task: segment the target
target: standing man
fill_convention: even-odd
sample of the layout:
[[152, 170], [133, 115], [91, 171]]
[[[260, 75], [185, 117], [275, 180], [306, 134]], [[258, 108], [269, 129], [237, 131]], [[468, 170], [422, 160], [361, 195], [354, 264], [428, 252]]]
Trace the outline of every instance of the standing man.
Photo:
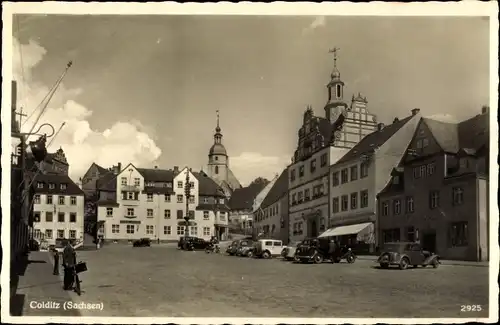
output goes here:
[[71, 290], [74, 280], [74, 269], [76, 262], [76, 258], [74, 249], [70, 244], [69, 240], [65, 240], [65, 247], [63, 251], [63, 256], [64, 278], [64, 290]]
[[55, 247], [53, 248], [52, 249], [54, 260], [54, 264], [53, 275], [59, 275], [59, 253], [58, 251]]

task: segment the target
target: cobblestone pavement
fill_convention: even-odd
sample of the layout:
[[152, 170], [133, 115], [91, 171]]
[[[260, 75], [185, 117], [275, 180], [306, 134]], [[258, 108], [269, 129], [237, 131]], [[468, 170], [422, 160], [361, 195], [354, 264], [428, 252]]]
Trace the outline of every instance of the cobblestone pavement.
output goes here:
[[[87, 261], [90, 270], [81, 275], [83, 292], [81, 298], [71, 293], [74, 302], [104, 303], [104, 311], [79, 311], [85, 316], [228, 317], [438, 317], [488, 317], [488, 268], [444, 265], [437, 269], [429, 268], [408, 269], [404, 271], [376, 269], [372, 261], [360, 260], [353, 264], [326, 264], [319, 265], [295, 264], [276, 259], [268, 260], [231, 257], [220, 254], [206, 254], [202, 251], [192, 252], [180, 251], [173, 247], [159, 246], [139, 248], [123, 245], [109, 245], [98, 251], [81, 251], [77, 259]], [[483, 311], [464, 313], [460, 312], [460, 305], [481, 305]]]

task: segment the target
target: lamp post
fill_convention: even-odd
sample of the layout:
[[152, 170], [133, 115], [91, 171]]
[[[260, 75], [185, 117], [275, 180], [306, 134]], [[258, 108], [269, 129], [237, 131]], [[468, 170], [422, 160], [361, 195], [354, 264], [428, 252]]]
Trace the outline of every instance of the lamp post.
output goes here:
[[189, 227], [190, 223], [189, 206], [189, 200], [191, 196], [190, 174], [191, 169], [188, 168], [186, 172], [185, 187], [185, 195], [186, 199], [185, 206], [186, 212], [184, 217], [186, 230], [185, 228], [185, 237], [189, 237]]

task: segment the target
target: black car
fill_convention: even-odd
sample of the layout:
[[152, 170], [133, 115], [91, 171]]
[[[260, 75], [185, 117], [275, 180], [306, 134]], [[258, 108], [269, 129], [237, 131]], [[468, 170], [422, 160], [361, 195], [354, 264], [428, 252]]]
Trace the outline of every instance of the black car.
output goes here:
[[201, 238], [193, 237], [181, 237], [179, 240], [178, 247], [179, 247], [184, 250], [204, 250], [208, 247], [210, 243]]
[[151, 240], [148, 238], [140, 238], [142, 239], [135, 240], [133, 243], [133, 247], [150, 247], [151, 245]]
[[330, 260], [333, 263], [338, 263], [349, 252], [348, 248], [343, 247], [339, 247], [332, 253], [329, 252], [330, 243], [330, 239], [324, 237], [322, 238], [315, 238], [304, 240], [301, 245], [297, 248], [296, 253], [296, 260], [305, 263], [311, 262], [317, 263], [321, 263], [326, 259]]

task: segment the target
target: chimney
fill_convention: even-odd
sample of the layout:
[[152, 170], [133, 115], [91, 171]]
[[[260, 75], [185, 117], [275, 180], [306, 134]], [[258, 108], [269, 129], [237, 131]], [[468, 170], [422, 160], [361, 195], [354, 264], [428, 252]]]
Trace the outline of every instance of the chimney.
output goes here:
[[399, 122], [399, 118], [395, 117], [393, 121], [393, 123], [395, 123]]
[[114, 173], [117, 174], [121, 172], [121, 164], [120, 162], [116, 165], [118, 166], [114, 166]]
[[385, 124], [384, 126], [384, 123], [378, 123], [377, 126], [377, 130], [380, 131], [384, 128]]
[[175, 174], [179, 173], [179, 166], [175, 166], [174, 165], [173, 170]]
[[415, 108], [411, 110], [412, 116], [414, 116], [420, 112], [420, 109], [419, 108]]
[[488, 114], [489, 112], [489, 106], [485, 105], [483, 105], [481, 109], [481, 113], [484, 114]]

